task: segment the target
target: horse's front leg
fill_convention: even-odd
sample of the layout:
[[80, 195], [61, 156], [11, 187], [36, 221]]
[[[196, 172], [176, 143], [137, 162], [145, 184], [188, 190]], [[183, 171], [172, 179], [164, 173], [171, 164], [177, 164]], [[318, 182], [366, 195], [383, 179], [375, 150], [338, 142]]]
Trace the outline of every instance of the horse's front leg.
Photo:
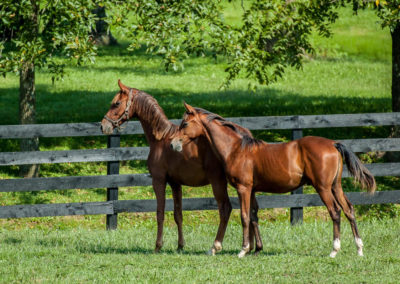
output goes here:
[[183, 250], [185, 244], [182, 227], [183, 220], [182, 207], [182, 186], [179, 184], [177, 184], [169, 182], [170, 185], [172, 189], [173, 198], [174, 202], [174, 219], [177, 225], [178, 231], [178, 246], [177, 251]]
[[250, 245], [249, 241], [250, 237], [249, 235], [250, 219], [250, 209], [251, 197], [252, 187], [240, 185], [238, 185], [237, 190], [239, 197], [240, 206], [241, 214], [242, 227], [243, 231], [243, 236], [242, 249], [238, 255], [239, 259], [245, 256], [250, 250]]
[[218, 229], [216, 237], [213, 244], [211, 248], [208, 252], [209, 255], [214, 255], [218, 252], [222, 250], [222, 244], [228, 223], [232, 209], [227, 190], [227, 183], [226, 178], [223, 174], [211, 180], [212, 190], [213, 188], [213, 193], [218, 205], [219, 214], [220, 220]]
[[153, 189], [155, 193], [157, 202], [157, 210], [156, 214], [157, 218], [157, 235], [155, 251], [156, 253], [160, 251], [163, 244], [163, 229], [165, 206], [165, 195], [166, 183], [165, 179], [153, 177], [152, 183], [153, 185]]

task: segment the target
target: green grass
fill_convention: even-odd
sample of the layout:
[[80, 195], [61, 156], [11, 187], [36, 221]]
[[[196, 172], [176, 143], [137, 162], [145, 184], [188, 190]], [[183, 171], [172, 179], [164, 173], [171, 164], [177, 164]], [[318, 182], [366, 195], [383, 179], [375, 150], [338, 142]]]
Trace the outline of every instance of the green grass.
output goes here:
[[344, 221], [342, 225], [342, 249], [334, 260], [328, 257], [332, 244], [332, 225], [326, 222], [314, 222], [292, 227], [286, 223], [273, 223], [261, 227], [261, 233], [264, 240], [264, 250], [258, 257], [248, 256], [243, 259], [237, 258], [241, 243], [241, 227], [237, 225], [229, 225], [225, 239], [223, 252], [213, 258], [204, 254], [212, 244], [217, 227], [208, 225], [186, 226], [184, 232], [186, 239], [185, 251], [179, 254], [175, 250], [177, 244], [175, 227], [165, 229], [164, 247], [161, 254], [153, 254], [155, 229], [134, 224], [128, 229], [109, 232], [102, 230], [80, 229], [70, 230], [25, 229], [16, 231], [0, 230], [0, 264], [1, 283], [29, 282], [52, 283], [124, 283], [128, 282], [141, 283], [238, 283], [242, 282], [251, 283], [398, 283], [400, 279], [398, 272], [400, 261], [400, 224], [395, 219], [377, 222], [361, 222], [359, 226], [364, 242], [364, 257], [358, 257], [348, 222]]

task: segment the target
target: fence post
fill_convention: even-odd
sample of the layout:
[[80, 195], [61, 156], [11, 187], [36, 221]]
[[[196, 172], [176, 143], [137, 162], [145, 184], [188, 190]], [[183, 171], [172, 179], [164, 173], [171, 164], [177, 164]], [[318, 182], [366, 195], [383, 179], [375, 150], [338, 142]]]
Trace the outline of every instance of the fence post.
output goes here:
[[[290, 209], [290, 219], [291, 225], [302, 224], [303, 220], [303, 208], [301, 207], [294, 207]], [[292, 140], [298, 139], [304, 136], [303, 135], [302, 129], [293, 129], [292, 132]], [[303, 194], [303, 188], [302, 186], [290, 193], [293, 194]]]
[[[109, 230], [113, 230], [117, 229], [117, 219], [118, 215], [119, 214], [115, 213], [106, 216], [106, 229]], [[112, 161], [107, 163], [107, 175], [118, 174], [119, 174], [119, 161]], [[116, 147], [120, 147], [120, 135], [110, 135], [109, 137], [108, 135], [108, 140], [107, 147], [110, 148]], [[113, 187], [111, 188], [107, 188], [107, 201], [118, 200], [118, 187]]]

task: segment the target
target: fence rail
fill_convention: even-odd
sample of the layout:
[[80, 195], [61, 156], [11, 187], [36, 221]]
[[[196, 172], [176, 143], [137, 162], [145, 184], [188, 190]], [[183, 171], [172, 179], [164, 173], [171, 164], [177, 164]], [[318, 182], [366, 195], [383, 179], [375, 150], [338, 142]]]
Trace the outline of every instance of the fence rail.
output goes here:
[[[98, 149], [55, 151], [21, 152], [0, 152], [0, 166], [49, 163], [82, 162], [108, 162], [108, 175], [90, 176], [75, 176], [25, 179], [6, 179], [0, 180], [0, 192], [20, 192], [46, 190], [86, 188], [107, 188], [107, 201], [102, 202], [0, 206], [0, 218], [11, 218], [53, 216], [107, 214], [107, 228], [112, 229], [116, 228], [117, 220], [117, 214], [123, 212], [151, 212], [156, 210], [156, 200], [118, 200], [118, 187], [151, 185], [151, 177], [147, 174], [141, 174], [119, 175], [119, 161], [130, 160], [145, 160], [149, 152], [149, 147], [120, 147], [119, 135], [110, 135], [107, 149]], [[380, 126], [400, 125], [400, 113], [372, 113], [364, 114], [309, 115], [229, 118], [227, 119], [253, 130], [292, 129], [294, 139], [302, 137], [302, 129], [312, 128]], [[0, 126], [0, 139], [15, 139], [39, 137], [66, 137], [89, 136], [102, 136], [99, 123], [71, 123], [67, 124], [9, 125]], [[302, 222], [302, 207], [315, 206], [321, 206], [322, 202], [317, 194], [302, 194], [301, 187], [292, 195], [259, 195], [257, 199], [261, 208], [268, 208], [291, 207], [292, 223]], [[339, 141], [347, 146], [354, 152], [385, 151], [400, 151], [400, 138], [379, 138], [377, 139], [353, 139]], [[378, 192], [371, 196], [363, 193], [353, 192], [347, 193], [351, 201], [356, 204], [400, 203], [400, 190]], [[192, 198], [183, 200], [183, 210], [217, 210], [217, 204], [213, 198]], [[381, 163], [366, 165], [375, 176], [400, 176], [400, 163]], [[143, 130], [138, 122], [130, 122], [120, 135], [127, 135], [142, 134]], [[166, 210], [173, 210], [172, 200], [167, 200]], [[238, 208], [237, 198], [231, 198], [233, 207]], [[347, 169], [344, 169], [343, 177], [348, 177]], [[176, 124], [180, 120], [171, 120]]]

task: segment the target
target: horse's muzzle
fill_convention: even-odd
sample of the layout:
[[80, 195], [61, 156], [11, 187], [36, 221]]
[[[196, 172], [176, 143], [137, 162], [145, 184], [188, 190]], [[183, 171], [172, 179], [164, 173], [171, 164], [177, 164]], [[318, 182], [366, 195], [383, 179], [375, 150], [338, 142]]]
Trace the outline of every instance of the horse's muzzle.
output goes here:
[[171, 149], [178, 152], [182, 152], [183, 148], [183, 140], [180, 138], [173, 138], [170, 144]]
[[109, 135], [113, 133], [114, 128], [112, 124], [108, 121], [104, 119], [103, 119], [101, 123], [101, 124], [100, 128], [103, 134]]

